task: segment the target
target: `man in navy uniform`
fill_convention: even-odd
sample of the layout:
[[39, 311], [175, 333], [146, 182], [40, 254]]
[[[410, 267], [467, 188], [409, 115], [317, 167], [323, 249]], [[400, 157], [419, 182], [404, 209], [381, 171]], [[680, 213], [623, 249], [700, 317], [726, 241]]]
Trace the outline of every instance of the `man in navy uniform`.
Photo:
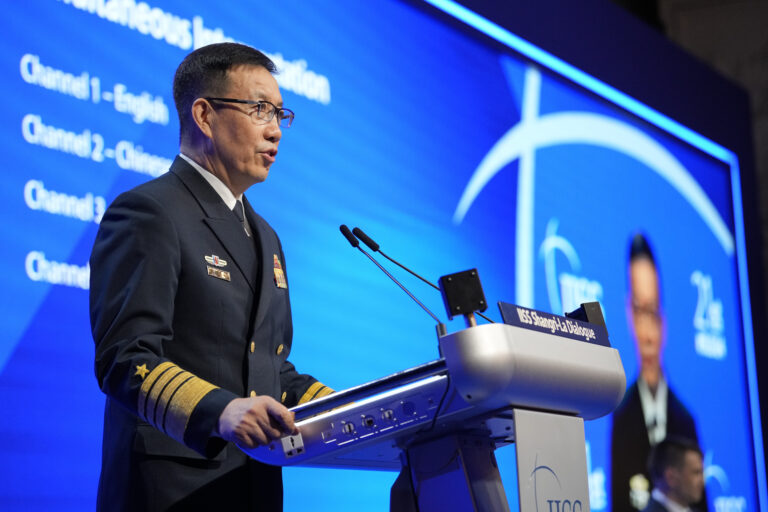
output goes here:
[[[612, 415], [611, 464], [612, 512], [633, 512], [643, 509], [649, 500], [653, 483], [647, 471], [647, 460], [652, 447], [670, 435], [698, 440], [694, 418], [669, 385], [662, 366], [662, 355], [664, 343], [664, 319], [661, 306], [660, 281], [655, 257], [645, 236], [638, 232], [630, 243], [628, 276], [629, 286], [628, 315], [637, 350], [639, 369], [638, 379], [628, 388], [622, 402]], [[706, 503], [702, 501], [701, 509], [706, 511]]]
[[702, 499], [704, 487], [704, 482], [702, 454], [698, 446], [691, 441], [681, 438], [667, 438], [654, 447], [648, 460], [648, 469], [654, 484], [654, 489], [648, 505], [643, 512], [692, 512], [697, 509], [690, 507]]
[[291, 351], [292, 327], [285, 259], [278, 236], [252, 208], [243, 193], [252, 185], [265, 180], [277, 154], [283, 128], [290, 127], [294, 112], [284, 108], [274, 73], [275, 66], [264, 54], [242, 44], [224, 43], [202, 47], [186, 57], [175, 72], [173, 92], [180, 122], [180, 153], [167, 174], [120, 195], [104, 214], [91, 257], [91, 324], [96, 347], [95, 370], [101, 388], [106, 394], [102, 465], [97, 508], [101, 510], [280, 510], [282, 506], [281, 470], [249, 459], [236, 445], [255, 447], [297, 432], [290, 407], [332, 392], [312, 377], [298, 373], [287, 358]]

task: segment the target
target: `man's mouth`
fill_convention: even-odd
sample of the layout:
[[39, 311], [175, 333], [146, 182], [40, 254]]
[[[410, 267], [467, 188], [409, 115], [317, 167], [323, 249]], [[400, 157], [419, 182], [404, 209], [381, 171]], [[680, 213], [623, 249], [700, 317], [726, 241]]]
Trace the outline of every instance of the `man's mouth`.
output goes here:
[[265, 151], [259, 153], [264, 157], [264, 159], [271, 163], [274, 162], [277, 154], [277, 149], [272, 149]]

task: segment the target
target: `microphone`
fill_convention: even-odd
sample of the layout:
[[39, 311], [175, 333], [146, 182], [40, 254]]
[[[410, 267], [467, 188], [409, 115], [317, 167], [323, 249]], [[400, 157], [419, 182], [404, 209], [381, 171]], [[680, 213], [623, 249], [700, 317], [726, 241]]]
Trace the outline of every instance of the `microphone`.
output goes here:
[[[352, 231], [354, 235], [374, 252], [377, 252], [390, 261], [403, 269], [438, 291], [442, 291], [439, 287], [407, 267], [390, 257], [382, 251], [380, 250], [380, 246], [367, 235], [359, 228], [355, 227]], [[475, 313], [491, 323], [495, 323], [493, 320], [477, 311]], [[356, 239], [354, 243], [358, 243]], [[357, 244], [352, 246], [357, 247]]]
[[354, 248], [359, 248], [359, 242], [357, 238], [354, 237], [352, 233], [346, 225], [342, 224], [340, 227], [340, 230], [343, 235], [348, 241], [352, 246]]
[[437, 316], [433, 313], [380, 264], [377, 260], [366, 251], [359, 246], [359, 241], [352, 233], [347, 226], [342, 224], [340, 227], [340, 231], [350, 244], [364, 254], [397, 285], [414, 301], [431, 317], [432, 317], [437, 324], [436, 326], [438, 337], [444, 336], [447, 332], [446, 326], [440, 320]]

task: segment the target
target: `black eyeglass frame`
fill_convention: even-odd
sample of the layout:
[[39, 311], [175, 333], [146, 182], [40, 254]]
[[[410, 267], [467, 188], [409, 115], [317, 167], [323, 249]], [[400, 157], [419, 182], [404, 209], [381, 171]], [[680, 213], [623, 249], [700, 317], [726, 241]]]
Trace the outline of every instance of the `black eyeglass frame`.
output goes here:
[[[273, 118], [277, 115], [278, 119], [278, 125], [284, 128], [288, 128], [292, 125], [295, 115], [293, 111], [289, 109], [279, 107], [268, 101], [262, 100], [257, 101], [240, 99], [216, 97], [202, 97], [207, 101], [215, 101], [240, 104], [253, 105], [257, 107], [255, 111], [257, 120], [262, 121], [266, 123], [271, 122]], [[258, 118], [264, 104], [272, 106], [272, 113], [269, 119]], [[253, 118], [253, 113], [248, 113], [248, 115]]]

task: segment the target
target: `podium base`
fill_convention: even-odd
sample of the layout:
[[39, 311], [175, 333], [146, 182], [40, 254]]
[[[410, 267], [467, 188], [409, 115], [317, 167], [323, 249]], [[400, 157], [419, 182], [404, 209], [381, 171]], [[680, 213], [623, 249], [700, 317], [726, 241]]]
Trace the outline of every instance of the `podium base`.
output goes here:
[[442, 512], [449, 510], [496, 512], [509, 512], [509, 507], [494, 455], [495, 445], [486, 435], [453, 434], [410, 447], [407, 452], [409, 467], [404, 468], [391, 490], [390, 510], [401, 512]]

